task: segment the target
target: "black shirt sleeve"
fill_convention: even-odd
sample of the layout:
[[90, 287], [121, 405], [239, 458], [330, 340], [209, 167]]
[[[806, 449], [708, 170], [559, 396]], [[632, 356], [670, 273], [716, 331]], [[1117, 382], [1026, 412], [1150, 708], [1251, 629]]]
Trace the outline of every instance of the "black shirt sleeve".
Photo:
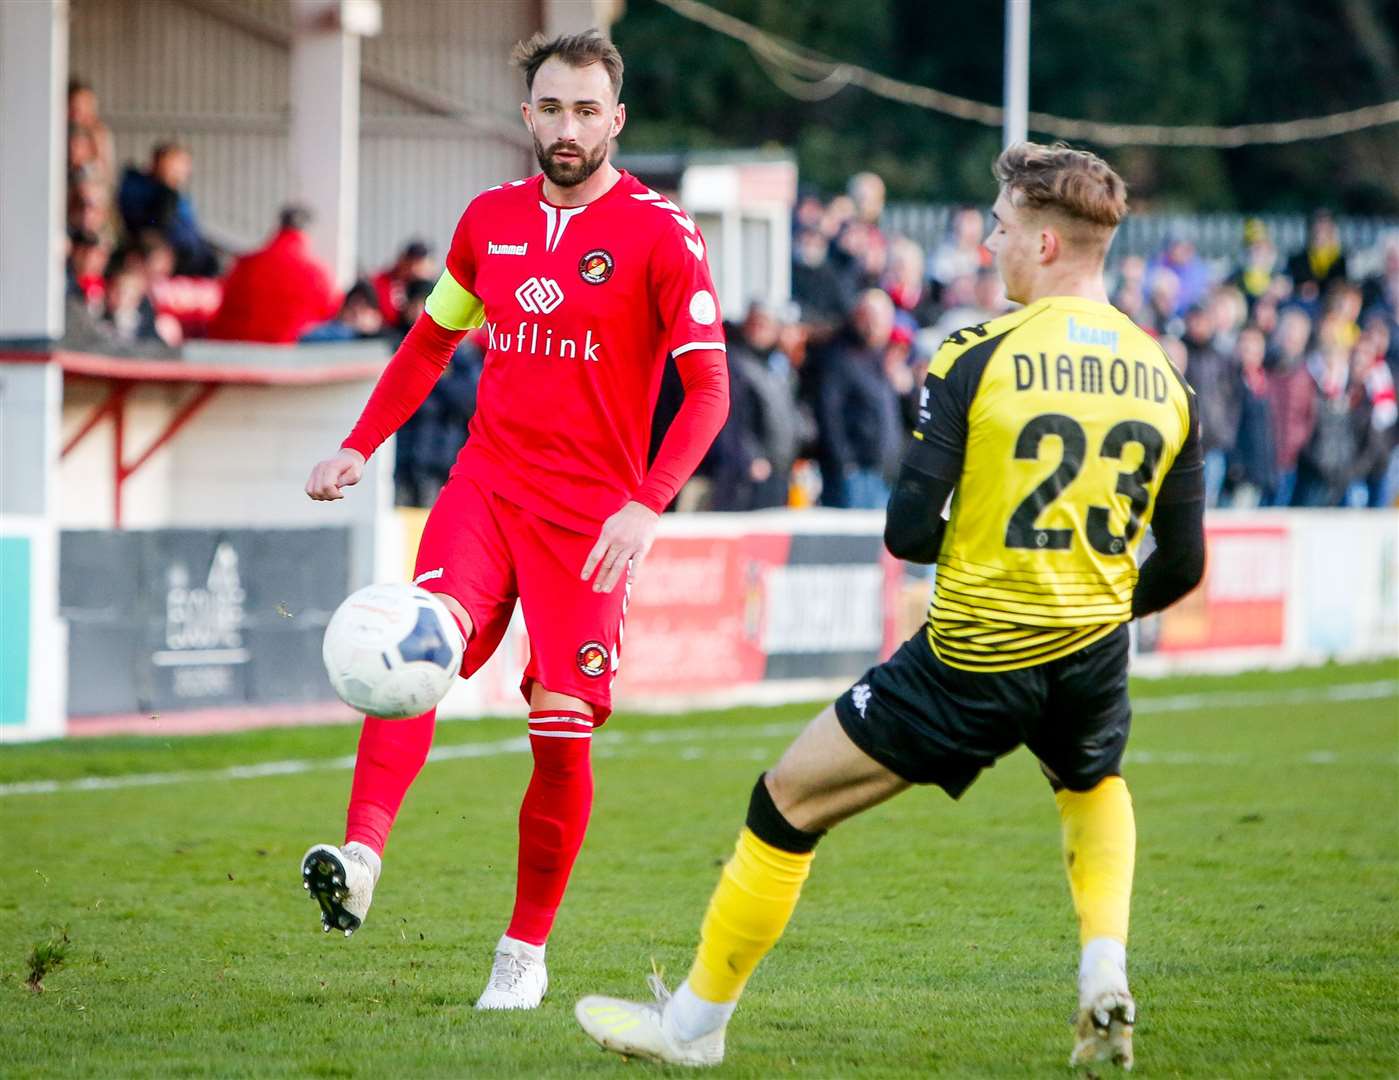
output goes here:
[[906, 463], [901, 470], [889, 502], [884, 535], [885, 546], [893, 556], [912, 562], [930, 564], [936, 562], [945, 526], [942, 510], [954, 488], [954, 482], [931, 476]]
[[968, 429], [968, 415], [987, 364], [1005, 333], [989, 337], [980, 325], [956, 332], [948, 341], [958, 345], [964, 344], [968, 334], [984, 338], [961, 354], [948, 366], [945, 377], [938, 376], [930, 369], [921, 392], [918, 422], [914, 440], [904, 459], [904, 465], [933, 477], [955, 484], [961, 476]]
[[1204, 527], [1204, 501], [1202, 495], [1188, 501], [1177, 501], [1157, 506], [1150, 525], [1157, 546], [1141, 567], [1132, 598], [1132, 616], [1136, 618], [1162, 610], [1183, 597], [1198, 585], [1204, 574], [1206, 555]]
[[1199, 418], [1195, 393], [1187, 392], [1189, 407], [1188, 423], [1189, 429], [1186, 440], [1163, 480], [1156, 497], [1157, 517], [1161, 506], [1204, 499], [1204, 470]]

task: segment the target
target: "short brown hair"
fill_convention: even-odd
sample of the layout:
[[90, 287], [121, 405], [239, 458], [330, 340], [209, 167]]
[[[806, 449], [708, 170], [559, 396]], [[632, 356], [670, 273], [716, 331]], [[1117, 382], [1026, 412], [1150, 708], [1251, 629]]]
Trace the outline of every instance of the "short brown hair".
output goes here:
[[1014, 205], [1054, 211], [1068, 219], [1107, 230], [1114, 229], [1127, 214], [1126, 183], [1104, 160], [1091, 152], [1075, 149], [1061, 142], [1049, 146], [1019, 141], [1005, 149], [993, 165], [993, 173]]
[[524, 72], [527, 89], [531, 91], [536, 74], [545, 61], [556, 57], [573, 68], [582, 68], [594, 63], [602, 64], [612, 85], [615, 97], [619, 99], [623, 80], [624, 61], [615, 45], [594, 29], [582, 33], [549, 38], [541, 32], [516, 45], [512, 53], [512, 62]]

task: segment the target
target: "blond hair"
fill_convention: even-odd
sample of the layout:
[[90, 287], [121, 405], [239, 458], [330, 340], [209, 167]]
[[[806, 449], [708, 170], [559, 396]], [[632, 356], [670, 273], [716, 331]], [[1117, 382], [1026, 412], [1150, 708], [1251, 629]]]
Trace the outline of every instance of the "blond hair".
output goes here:
[[1005, 149], [994, 163], [993, 172], [1013, 206], [1054, 213], [1069, 229], [1070, 239], [1077, 243], [1107, 246], [1115, 229], [1127, 214], [1127, 192], [1125, 182], [1103, 159], [1090, 152], [1073, 148], [1061, 142], [1048, 146], [1020, 141]]

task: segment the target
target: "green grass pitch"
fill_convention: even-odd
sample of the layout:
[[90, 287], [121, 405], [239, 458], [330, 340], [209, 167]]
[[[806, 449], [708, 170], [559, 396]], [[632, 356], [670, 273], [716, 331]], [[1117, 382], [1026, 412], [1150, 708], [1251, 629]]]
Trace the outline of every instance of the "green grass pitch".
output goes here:
[[[518, 720], [442, 724], [437, 747], [457, 749], [428, 765], [404, 807], [369, 920], [353, 939], [325, 935], [299, 883], [298, 860], [310, 842], [339, 839], [356, 731], [345, 726], [195, 738], [94, 740], [0, 749], [0, 1076], [649, 1076], [651, 1067], [602, 1054], [575, 1027], [571, 1005], [586, 992], [641, 994], [653, 958], [675, 982], [685, 973], [702, 909], [741, 821], [750, 785], [813, 710], [797, 706], [654, 718], [620, 715], [596, 739], [598, 796], [593, 825], [550, 947], [552, 990], [537, 1014], [476, 1014], [472, 1008], [512, 901], [515, 815], [529, 767]], [[1137, 684], [1137, 716], [1126, 774], [1138, 807], [1139, 849], [1130, 972], [1139, 1004], [1139, 1077], [1377, 1077], [1399, 1073], [1399, 666], [1393, 663]], [[933, 790], [912, 791], [828, 836], [787, 936], [759, 970], [730, 1029], [725, 1076], [1042, 1076], [1066, 1073], [1077, 944], [1049, 791], [1023, 750], [988, 772], [958, 805]], [[63, 955], [36, 993], [27, 986], [35, 946]], [[230, 777], [228, 767], [289, 761], [296, 770]], [[73, 788], [85, 776], [127, 784], [131, 774], [153, 774], [137, 786]], [[60, 780], [53, 791], [20, 794], [13, 785]]]

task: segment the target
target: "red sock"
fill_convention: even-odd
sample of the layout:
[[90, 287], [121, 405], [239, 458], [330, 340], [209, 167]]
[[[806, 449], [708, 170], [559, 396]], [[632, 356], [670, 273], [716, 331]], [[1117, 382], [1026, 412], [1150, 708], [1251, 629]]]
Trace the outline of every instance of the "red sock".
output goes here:
[[406, 793], [426, 760], [433, 736], [436, 708], [416, 717], [404, 720], [387, 720], [366, 716], [359, 742], [347, 817], [346, 842], [359, 841], [382, 855], [386, 839]]
[[521, 807], [517, 889], [515, 905], [507, 934], [515, 939], [541, 946], [547, 940], [587, 827], [593, 799], [593, 780], [590, 757], [592, 721], [586, 714], [559, 710], [530, 712], [529, 729], [535, 767]]

